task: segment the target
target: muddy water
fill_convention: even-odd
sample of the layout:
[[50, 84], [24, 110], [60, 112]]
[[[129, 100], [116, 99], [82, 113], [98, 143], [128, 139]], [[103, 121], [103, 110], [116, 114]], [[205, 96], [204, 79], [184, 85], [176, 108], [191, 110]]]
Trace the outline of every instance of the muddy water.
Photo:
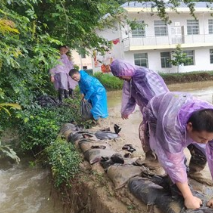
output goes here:
[[[23, 159], [20, 165], [9, 165], [5, 162], [0, 162], [0, 213], [63, 213], [63, 209], [61, 203], [56, 198], [54, 199], [51, 195], [51, 184], [49, 178], [48, 170], [37, 167], [38, 168], [31, 168], [28, 163], [28, 159]], [[140, 111], [138, 109], [132, 114], [128, 120], [122, 120], [120, 117], [120, 113], [121, 91], [114, 92], [108, 92], [108, 102], [110, 118], [112, 124], [116, 123], [122, 126], [121, 136], [123, 134], [126, 143], [127, 141], [133, 143], [137, 151], [137, 155], [142, 155], [142, 151], [139, 139], [138, 138], [138, 126], [141, 121]], [[189, 83], [169, 85], [169, 89], [172, 91], [184, 91], [189, 92], [207, 101], [212, 102], [213, 86], [213, 82], [202, 82], [200, 83]], [[208, 175], [209, 171], [205, 171]]]
[[3, 213], [62, 213], [63, 211], [62, 204], [55, 198], [51, 195], [52, 188], [49, 177], [49, 173], [47, 169], [43, 169], [39, 167], [30, 167], [28, 163], [30, 159], [22, 159], [22, 162], [18, 165], [9, 164], [9, 163], [5, 161], [0, 163], [1, 167], [0, 168], [0, 212]]
[[[197, 82], [178, 84], [174, 84], [168, 85], [169, 90], [172, 91], [177, 91], [188, 92], [194, 95], [195, 96], [212, 103], [213, 91], [213, 81], [207, 81], [203, 82]], [[111, 91], [113, 92], [108, 92], [108, 105], [110, 108], [113, 107], [118, 106], [121, 100], [121, 97], [122, 91]]]

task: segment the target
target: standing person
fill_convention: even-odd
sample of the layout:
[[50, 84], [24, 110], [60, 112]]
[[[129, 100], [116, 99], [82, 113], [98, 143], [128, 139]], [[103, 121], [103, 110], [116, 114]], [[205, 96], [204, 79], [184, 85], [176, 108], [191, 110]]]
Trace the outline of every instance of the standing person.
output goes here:
[[[161, 77], [155, 72], [144, 67], [140, 67], [135, 65], [133, 65], [121, 60], [114, 60], [110, 66], [112, 74], [120, 79], [125, 80], [123, 86], [121, 116], [124, 119], [128, 119], [128, 116], [135, 110], [136, 104], [139, 105], [143, 118], [143, 109], [148, 103], [151, 98], [155, 96], [169, 91], [165, 83]], [[148, 152], [149, 149], [144, 142], [146, 135], [144, 132], [147, 128], [146, 122], [144, 117], [139, 127], [139, 137], [146, 155], [146, 160], [153, 153]]]
[[[185, 206], [190, 209], [195, 209], [199, 208], [201, 204], [201, 200], [193, 195], [188, 185], [186, 166], [185, 163], [184, 148], [187, 146], [192, 156], [189, 165], [189, 176], [201, 181], [205, 183], [205, 179], [200, 172], [205, 167], [207, 160], [213, 178], [213, 105], [201, 100], [195, 98], [189, 94], [174, 92], [169, 92], [152, 98], [147, 106], [144, 110], [144, 116], [148, 122], [150, 139], [148, 137], [145, 143], [149, 144], [150, 149], [156, 154], [159, 161], [172, 181], [178, 187], [184, 198]], [[213, 199], [211, 199], [207, 205], [213, 209]]]
[[59, 103], [62, 103], [63, 96], [64, 94], [66, 99], [67, 98], [66, 93], [67, 95], [66, 91], [68, 91], [68, 72], [69, 66], [68, 68], [69, 62], [69, 60], [66, 54], [67, 52], [68, 51], [66, 46], [62, 46], [59, 48], [60, 52], [60, 58], [58, 61], [58, 63], [54, 68], [50, 69], [51, 78], [51, 82], [55, 83], [54, 84], [55, 89], [58, 91], [58, 95]]
[[81, 94], [83, 95], [83, 99], [90, 102], [92, 106], [91, 112], [93, 116], [94, 119], [98, 121], [101, 127], [103, 122], [102, 118], [107, 118], [108, 116], [107, 103], [107, 98], [106, 91], [104, 87], [100, 82], [98, 79], [87, 74], [85, 71], [81, 70], [79, 71], [75, 69], [72, 69], [69, 73], [69, 74], [73, 80], [77, 81], [79, 85]]
[[69, 97], [73, 98], [73, 91], [78, 84], [77, 82], [72, 79], [69, 75], [69, 71], [74, 68], [73, 63], [71, 58], [71, 54], [69, 50], [66, 54], [69, 60], [68, 69], [67, 76], [68, 74], [68, 85]]

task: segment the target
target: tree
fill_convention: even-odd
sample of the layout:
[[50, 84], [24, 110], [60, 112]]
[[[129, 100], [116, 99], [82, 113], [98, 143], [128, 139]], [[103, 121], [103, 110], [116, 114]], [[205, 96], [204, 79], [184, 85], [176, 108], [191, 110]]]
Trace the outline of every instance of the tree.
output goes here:
[[177, 73], [179, 73], [179, 69], [181, 65], [186, 64], [187, 64], [191, 63], [192, 59], [186, 56], [188, 55], [182, 51], [184, 50], [181, 49], [181, 45], [179, 43], [176, 47], [175, 51], [172, 52], [172, 59], [168, 61], [172, 64], [172, 65], [177, 66]]

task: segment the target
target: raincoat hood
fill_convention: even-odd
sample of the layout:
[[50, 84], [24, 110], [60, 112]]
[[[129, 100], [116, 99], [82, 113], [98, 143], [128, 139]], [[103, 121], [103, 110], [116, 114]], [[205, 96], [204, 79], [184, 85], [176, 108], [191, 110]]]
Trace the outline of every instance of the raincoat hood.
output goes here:
[[140, 68], [139, 67], [135, 65], [129, 63], [122, 60], [116, 60], [118, 59], [114, 60], [110, 66], [112, 74], [117, 77], [125, 76], [132, 77], [135, 73], [136, 70]]

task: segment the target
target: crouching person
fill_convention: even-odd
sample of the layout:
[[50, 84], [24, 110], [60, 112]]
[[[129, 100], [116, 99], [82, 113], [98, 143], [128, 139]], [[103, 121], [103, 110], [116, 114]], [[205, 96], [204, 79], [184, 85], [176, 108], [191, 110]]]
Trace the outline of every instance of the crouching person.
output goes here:
[[[169, 92], [152, 98], [146, 108], [144, 108], [144, 115], [148, 124], [149, 130], [149, 136], [146, 141], [147, 145], [156, 157], [172, 181], [179, 189], [183, 196], [186, 208], [191, 209], [198, 209], [202, 203], [201, 200], [193, 195], [188, 185], [187, 172], [185, 163], [184, 148], [188, 147], [189, 150], [192, 156], [189, 165], [189, 176], [201, 182], [208, 183], [209, 180], [202, 176], [200, 171], [204, 168], [207, 160], [213, 178], [213, 105], [201, 100], [194, 98], [190, 94], [174, 92]], [[207, 205], [213, 209], [213, 199], [211, 199]]]
[[108, 116], [107, 101], [107, 96], [106, 91], [104, 87], [99, 81], [98, 79], [87, 74], [85, 71], [81, 70], [79, 71], [75, 69], [71, 69], [69, 73], [72, 79], [78, 82], [80, 89], [81, 94], [82, 92], [83, 98], [84, 100], [90, 102], [92, 106], [91, 112], [93, 116], [94, 119], [97, 120], [101, 127], [106, 127], [104, 123], [104, 118], [105, 120]]

